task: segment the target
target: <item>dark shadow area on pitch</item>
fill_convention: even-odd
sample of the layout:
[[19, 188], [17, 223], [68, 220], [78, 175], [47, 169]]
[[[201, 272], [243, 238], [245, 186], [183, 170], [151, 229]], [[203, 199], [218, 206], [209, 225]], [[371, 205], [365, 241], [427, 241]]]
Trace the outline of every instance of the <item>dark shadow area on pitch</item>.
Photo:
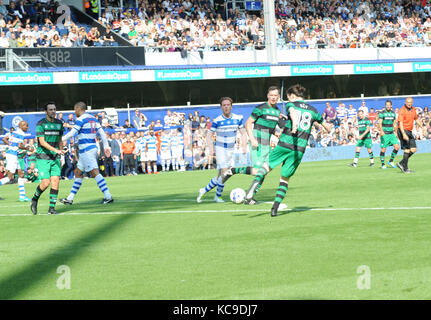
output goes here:
[[[313, 209], [317, 209], [317, 207], [307, 207], [303, 206], [305, 207], [296, 207], [294, 208], [281, 211], [278, 212], [278, 216], [286, 215], [292, 213], [300, 212], [304, 212], [309, 211]], [[266, 212], [261, 213], [248, 217], [250, 218], [254, 218], [266, 215], [270, 215], [270, 209]]]
[[76, 239], [70, 243], [58, 247], [49, 253], [30, 262], [22, 269], [5, 278], [0, 280], [0, 299], [4, 300], [16, 298], [22, 292], [32, 287], [38, 282], [48, 275], [55, 275], [58, 267], [61, 265], [67, 265], [73, 262], [73, 260], [86, 251], [87, 248], [102, 240], [110, 233], [114, 231], [136, 216], [130, 215], [122, 215], [93, 230], [84, 236]]

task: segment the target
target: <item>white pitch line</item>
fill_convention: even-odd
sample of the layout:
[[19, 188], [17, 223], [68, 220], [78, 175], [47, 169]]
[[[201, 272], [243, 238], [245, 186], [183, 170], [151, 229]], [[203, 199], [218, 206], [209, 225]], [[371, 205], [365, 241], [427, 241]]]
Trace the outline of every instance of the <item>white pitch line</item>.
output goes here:
[[[249, 209], [227, 210], [175, 210], [165, 211], [161, 210], [157, 211], [147, 211], [125, 212], [116, 211], [110, 212], [67, 212], [61, 215], [134, 215], [157, 214], [167, 214], [190, 213], [230, 213], [253, 212], [260, 212], [264, 213], [267, 208], [263, 208], [259, 209]], [[299, 209], [285, 209], [279, 211], [292, 211], [296, 212], [311, 211], [348, 211], [359, 210], [364, 211], [381, 210], [379, 211], [388, 210], [431, 210], [431, 207], [389, 207], [385, 208], [321, 208]], [[33, 214], [0, 214], [0, 217], [30, 216]]]

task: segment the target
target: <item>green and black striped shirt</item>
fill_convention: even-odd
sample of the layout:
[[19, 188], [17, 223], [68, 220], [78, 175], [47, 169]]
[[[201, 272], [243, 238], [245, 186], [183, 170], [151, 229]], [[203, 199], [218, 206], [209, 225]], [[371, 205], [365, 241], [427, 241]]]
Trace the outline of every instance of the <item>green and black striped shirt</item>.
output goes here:
[[389, 111], [388, 112], [386, 108], [384, 110], [380, 112], [379, 117], [379, 119], [382, 119], [382, 129], [385, 134], [393, 134], [394, 132], [394, 123], [396, 120], [396, 114], [391, 110]]
[[[312, 126], [315, 122], [322, 123], [323, 119], [320, 113], [312, 106], [308, 104], [303, 101], [294, 101], [296, 102], [291, 102], [286, 105], [286, 110], [289, 117], [283, 130], [278, 143], [278, 146], [295, 151], [302, 153], [304, 153], [306, 148], [308, 144], [308, 140], [310, 135]], [[290, 118], [290, 109], [295, 109], [299, 113], [298, 126], [297, 132], [294, 134], [292, 134], [292, 122]]]
[[63, 124], [60, 120], [56, 119], [52, 122], [51, 122], [44, 118], [37, 123], [36, 128], [36, 136], [38, 141], [37, 146], [36, 159], [54, 160], [59, 159], [61, 156], [41, 146], [39, 140], [40, 137], [44, 137], [46, 142], [54, 148], [59, 149], [61, 140], [63, 133]]
[[[367, 128], [372, 126], [372, 124], [368, 117], [364, 117], [363, 119], [359, 119], [358, 124], [359, 136], [361, 136], [367, 129]], [[371, 139], [371, 128], [365, 136], [364, 136], [362, 140], [369, 139]]]
[[275, 129], [280, 119], [280, 111], [277, 107], [273, 107], [266, 102], [256, 107], [252, 112], [251, 117], [255, 120], [253, 133], [255, 138], [257, 139], [260, 145], [269, 145], [271, 136], [275, 131]]

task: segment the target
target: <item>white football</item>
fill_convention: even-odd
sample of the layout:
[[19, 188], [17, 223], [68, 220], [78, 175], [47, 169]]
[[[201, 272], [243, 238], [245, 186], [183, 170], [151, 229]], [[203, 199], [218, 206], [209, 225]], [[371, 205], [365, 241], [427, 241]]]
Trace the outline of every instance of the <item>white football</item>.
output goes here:
[[246, 194], [246, 193], [243, 189], [239, 188], [235, 188], [235, 189], [231, 191], [230, 196], [231, 201], [237, 204], [241, 203], [244, 201]]

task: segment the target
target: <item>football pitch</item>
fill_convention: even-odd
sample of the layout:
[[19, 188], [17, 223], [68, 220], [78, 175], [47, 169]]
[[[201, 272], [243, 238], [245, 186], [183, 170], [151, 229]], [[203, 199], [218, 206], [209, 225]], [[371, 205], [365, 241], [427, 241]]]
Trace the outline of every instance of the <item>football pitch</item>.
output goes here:
[[[18, 185], [0, 186], [0, 221], [0, 299], [431, 299], [431, 255], [429, 246], [431, 241], [430, 154], [419, 154], [410, 159], [410, 167], [417, 173], [403, 175], [399, 169], [380, 170], [377, 156], [375, 167], [368, 167], [369, 159], [360, 159], [357, 169], [348, 167], [349, 160], [302, 163], [289, 185], [285, 202], [289, 208], [273, 219], [269, 214], [271, 204], [265, 203], [256, 206], [236, 205], [229, 201], [230, 190], [239, 187], [247, 189], [253, 177], [235, 174], [226, 184], [223, 196], [226, 203], [217, 204], [212, 201], [216, 190], [208, 194], [200, 205], [196, 203], [197, 192], [217, 174], [215, 170], [108, 178], [107, 183], [116, 202], [109, 205], [98, 204], [103, 197], [94, 180], [85, 179], [72, 207], [57, 203], [58, 216], [47, 216], [49, 192], [45, 192], [39, 201], [39, 215], [32, 216], [28, 203], [18, 203]], [[279, 181], [280, 169], [269, 173], [256, 199], [272, 203]], [[73, 181], [61, 181], [59, 196], [64, 198], [69, 192]], [[26, 195], [31, 197], [37, 184], [26, 184]]]

